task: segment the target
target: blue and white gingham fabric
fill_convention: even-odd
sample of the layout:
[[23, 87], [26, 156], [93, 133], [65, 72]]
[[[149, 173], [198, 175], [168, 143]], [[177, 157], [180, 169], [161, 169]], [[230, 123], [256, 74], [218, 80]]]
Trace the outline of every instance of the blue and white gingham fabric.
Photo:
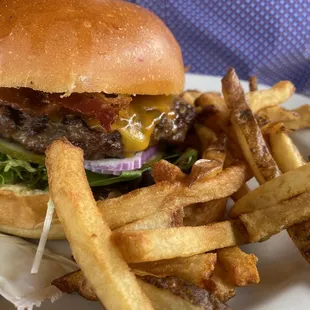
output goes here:
[[190, 67], [191, 72], [223, 76], [229, 66], [235, 67], [240, 77], [244, 79], [253, 74], [258, 76], [259, 82], [271, 85], [280, 80], [289, 79], [295, 84], [298, 92], [310, 96], [310, 0], [206, 0], [202, 1], [196, 0], [130, 0], [132, 2], [145, 7], [156, 13], [164, 21], [174, 34], [181, 46], [185, 65]]

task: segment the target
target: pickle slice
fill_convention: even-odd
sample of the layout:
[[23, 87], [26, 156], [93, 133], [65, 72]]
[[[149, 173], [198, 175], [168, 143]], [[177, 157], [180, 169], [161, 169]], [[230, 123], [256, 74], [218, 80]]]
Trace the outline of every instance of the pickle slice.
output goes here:
[[27, 150], [22, 146], [15, 143], [9, 142], [2, 139], [0, 139], [0, 152], [8, 155], [16, 159], [18, 159], [33, 163], [41, 164], [44, 165], [45, 163], [45, 156], [43, 155], [37, 154], [33, 152]]

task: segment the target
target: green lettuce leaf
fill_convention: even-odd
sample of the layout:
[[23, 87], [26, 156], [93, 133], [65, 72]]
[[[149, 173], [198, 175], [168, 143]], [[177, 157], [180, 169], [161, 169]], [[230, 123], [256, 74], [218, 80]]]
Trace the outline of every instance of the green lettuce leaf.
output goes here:
[[14, 159], [10, 156], [2, 153], [0, 153], [0, 184], [22, 184], [32, 188], [45, 190], [48, 185], [46, 168], [43, 165], [30, 163], [24, 160]]
[[86, 173], [89, 184], [91, 187], [104, 186], [105, 186], [121, 182], [133, 180], [138, 178], [142, 176], [143, 170], [141, 169], [142, 170], [138, 170], [122, 172], [121, 175], [117, 176], [113, 175], [106, 175], [95, 173], [91, 171], [86, 170]]
[[185, 172], [189, 172], [195, 162], [197, 161], [198, 157], [198, 153], [196, 149], [188, 148], [185, 152], [180, 155], [173, 163], [178, 166], [181, 170]]
[[[15, 159], [8, 155], [0, 153], [0, 184], [22, 184], [34, 189], [46, 190], [48, 186], [48, 178], [46, 169], [44, 165], [33, 163], [20, 159]], [[153, 162], [157, 161], [163, 158], [179, 166], [183, 171], [188, 172], [191, 168], [193, 164], [197, 159], [197, 151], [194, 149], [188, 149], [184, 152], [166, 156], [161, 153], [144, 164], [142, 168], [138, 170], [122, 172], [120, 176], [99, 174], [86, 170], [87, 179], [91, 187], [105, 186], [121, 182], [134, 180], [140, 178], [143, 172], [150, 169]]]

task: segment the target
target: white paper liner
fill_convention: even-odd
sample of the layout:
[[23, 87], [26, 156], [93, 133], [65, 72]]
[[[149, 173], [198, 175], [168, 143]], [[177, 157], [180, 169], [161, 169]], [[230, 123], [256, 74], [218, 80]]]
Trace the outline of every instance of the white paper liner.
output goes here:
[[32, 294], [28, 294], [28, 295], [21, 298], [12, 298], [12, 296], [3, 296], [17, 307], [18, 310], [32, 310], [34, 306], [39, 307], [40, 307], [42, 302], [46, 299], [50, 299], [52, 303], [59, 299], [62, 295], [62, 292], [56, 287], [51, 285], [38, 291]]
[[78, 266], [72, 261], [59, 255], [54, 254], [47, 250], [45, 250], [41, 263], [39, 274], [30, 274], [32, 264], [36, 251], [37, 246], [17, 237], [0, 234], [0, 294], [14, 305], [20, 310], [31, 309], [35, 306], [40, 306], [45, 299], [48, 299], [52, 302], [60, 298], [62, 293], [55, 287], [50, 284], [55, 279], [78, 269]]

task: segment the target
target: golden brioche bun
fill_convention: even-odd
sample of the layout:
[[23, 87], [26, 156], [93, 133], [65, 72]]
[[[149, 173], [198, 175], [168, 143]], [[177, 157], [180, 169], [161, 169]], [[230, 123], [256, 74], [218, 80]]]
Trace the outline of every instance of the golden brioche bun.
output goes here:
[[184, 70], [180, 48], [170, 31], [159, 18], [149, 11], [133, 4], [118, 0], [35, 0], [31, 1], [19, 0], [4, 0], [1, 4], [0, 31], [0, 87], [27, 87], [37, 90], [53, 93], [64, 93], [68, 95], [73, 92], [100, 92], [122, 94], [147, 94], [151, 95], [164, 94], [176, 94], [182, 91], [184, 80]]
[[[0, 87], [26, 87], [50, 93], [64, 93], [69, 96], [72, 92], [100, 92], [120, 94], [145, 94], [150, 95], [169, 94], [177, 94], [182, 91], [184, 82], [184, 69], [180, 47], [169, 30], [159, 18], [147, 10], [121, 0], [35, 0], [31, 1], [19, 0], [5, 0], [1, 3], [0, 30]], [[0, 186], [0, 232], [28, 238], [40, 238], [49, 198], [48, 193], [28, 190], [22, 185]], [[62, 226], [55, 216], [49, 235], [49, 239], [61, 239], [65, 238]]]
[[[6, 233], [27, 238], [40, 238], [47, 208], [49, 198], [49, 194], [38, 190], [32, 191], [22, 186], [16, 185], [10, 185], [0, 187], [0, 232]], [[49, 239], [64, 239], [65, 237], [62, 226], [55, 215], [49, 234]]]

